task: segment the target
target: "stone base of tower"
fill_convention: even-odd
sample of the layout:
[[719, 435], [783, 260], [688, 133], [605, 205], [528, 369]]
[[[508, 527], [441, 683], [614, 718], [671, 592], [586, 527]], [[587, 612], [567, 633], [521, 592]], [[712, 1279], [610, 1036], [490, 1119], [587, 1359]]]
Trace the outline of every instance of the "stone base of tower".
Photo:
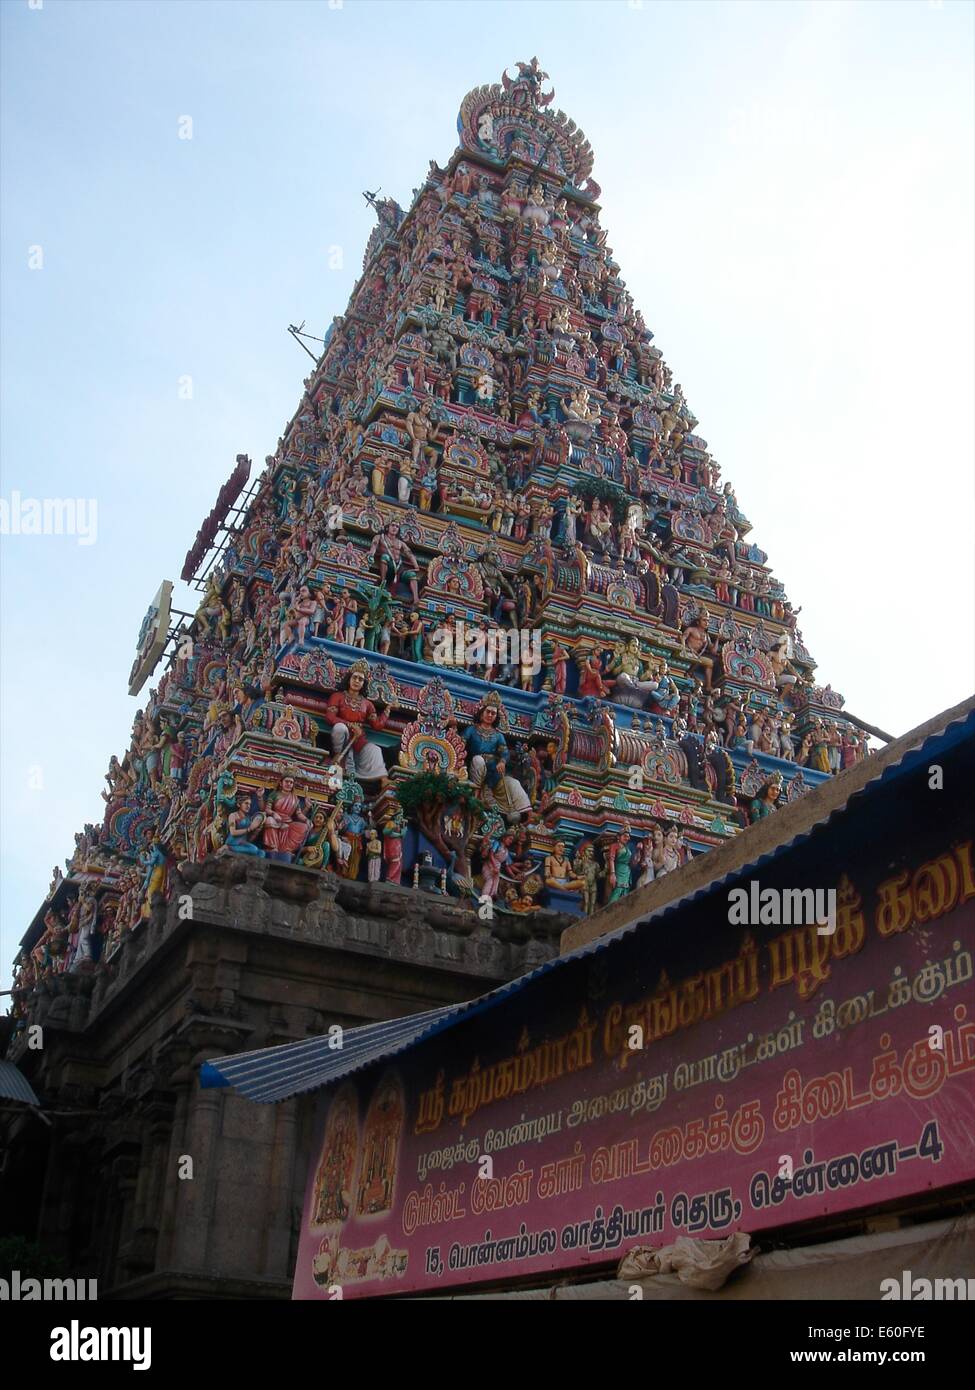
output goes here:
[[29, 1015], [6, 1050], [36, 1092], [51, 1126], [23, 1106], [0, 1112], [0, 1151], [7, 1155], [0, 1182], [0, 1233], [22, 1235], [62, 1261], [64, 1277], [96, 1278], [100, 1298], [287, 1298], [290, 1290], [309, 1153], [311, 1100], [256, 1107], [224, 1089], [200, 1089], [199, 1066], [210, 1057], [273, 1046], [470, 999], [554, 956], [567, 916], [538, 913], [527, 923], [498, 918], [488, 923], [456, 899], [385, 884], [354, 883], [265, 860], [225, 856], [186, 866], [169, 905], [158, 904], [100, 973], [55, 975], [32, 999]]

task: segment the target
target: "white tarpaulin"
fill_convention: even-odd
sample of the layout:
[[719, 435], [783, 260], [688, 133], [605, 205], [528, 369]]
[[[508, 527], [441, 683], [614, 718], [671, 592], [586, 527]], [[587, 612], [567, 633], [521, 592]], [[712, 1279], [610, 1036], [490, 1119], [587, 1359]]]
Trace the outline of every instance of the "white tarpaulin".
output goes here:
[[[877, 1300], [883, 1299], [882, 1280], [894, 1278], [903, 1289], [905, 1273], [911, 1280], [975, 1280], [975, 1216], [962, 1216], [953, 1219], [759, 1255], [733, 1273], [715, 1293], [691, 1286], [675, 1272], [638, 1275], [632, 1278], [558, 1284], [544, 1288], [453, 1295], [480, 1299], [559, 1300], [631, 1299], [636, 1285], [643, 1300]], [[692, 1243], [727, 1246], [727, 1241]]]

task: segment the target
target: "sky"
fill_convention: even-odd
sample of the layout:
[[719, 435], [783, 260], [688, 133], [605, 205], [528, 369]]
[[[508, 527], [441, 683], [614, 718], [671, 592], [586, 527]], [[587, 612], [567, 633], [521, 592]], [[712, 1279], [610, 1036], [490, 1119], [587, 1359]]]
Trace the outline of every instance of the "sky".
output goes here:
[[140, 622], [162, 579], [176, 580], [175, 606], [196, 607], [178, 576], [185, 553], [240, 452], [261, 467], [298, 403], [310, 361], [285, 330], [301, 320], [318, 336], [345, 308], [374, 219], [360, 192], [378, 187], [407, 207], [432, 158], [446, 164], [456, 144], [456, 115], [464, 94], [537, 54], [563, 108], [591, 139], [609, 244], [712, 449], [795, 605], [820, 678], [845, 694], [849, 711], [896, 736], [963, 699], [975, 688], [973, 668], [973, 129], [973, 5], [946, 0], [845, 3], [616, 0], [528, 3], [241, 0], [0, 0], [0, 461], [0, 499], [84, 499], [86, 535], [5, 535], [0, 538], [0, 989], [21, 936], [84, 822], [100, 820], [108, 757], [124, 752], [138, 703], [126, 693]]

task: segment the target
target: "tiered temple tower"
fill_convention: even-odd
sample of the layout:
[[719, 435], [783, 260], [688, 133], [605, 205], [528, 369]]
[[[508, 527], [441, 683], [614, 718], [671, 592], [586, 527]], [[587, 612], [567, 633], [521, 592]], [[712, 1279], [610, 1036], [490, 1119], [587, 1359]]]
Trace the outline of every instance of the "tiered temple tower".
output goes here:
[[[372, 200], [378, 219], [345, 315], [334, 320], [294, 416], [254, 485], [244, 456], [188, 555], [182, 575], [202, 592], [196, 615], [170, 625], [167, 585], [147, 617], [132, 678], [134, 690], [165, 650], [169, 666], [136, 718], [128, 751], [110, 763], [104, 822], [87, 826], [26, 935], [15, 978], [14, 1013], [21, 1034], [38, 1019], [86, 1034], [127, 996], [153, 953], [179, 942], [194, 983], [182, 1017], [144, 1042], [154, 1069], [169, 1047], [177, 1071], [193, 1057], [315, 1032], [337, 1015], [351, 1022], [466, 996], [551, 956], [568, 913], [588, 912], [681, 865], [865, 754], [866, 742], [829, 686], [819, 686], [792, 609], [664, 356], [626, 289], [601, 225], [589, 142], [560, 110], [535, 59], [463, 99], [457, 149], [445, 169], [434, 163], [406, 213], [392, 199]], [[193, 933], [216, 927], [329, 947], [328, 965], [270, 955], [260, 963], [268, 999], [200, 946]], [[274, 972], [333, 987], [337, 952], [351, 972], [328, 1009], [312, 987], [275, 994]], [[378, 958], [418, 968], [373, 984], [383, 1003], [350, 1002]], [[77, 1085], [108, 1084], [110, 1046]], [[129, 1274], [154, 1265], [131, 1257]]]
[[433, 163], [408, 212], [384, 198], [346, 314], [334, 321], [300, 404], [259, 482], [226, 520], [249, 472], [244, 457], [182, 572], [204, 592], [197, 614], [172, 635], [169, 668], [135, 721], [129, 750], [110, 764], [104, 823], [81, 834], [65, 879], [57, 870], [45, 930], [19, 961], [18, 1008], [35, 978], [113, 957], [159, 897], [177, 891], [176, 873], [217, 853], [263, 857], [346, 879], [411, 885], [471, 902], [485, 918], [592, 909], [675, 867], [864, 754], [863, 736], [841, 715], [842, 697], [818, 684], [792, 608], [698, 428], [698, 422], [621, 278], [600, 223], [590, 144], [544, 90], [546, 76], [535, 61], [465, 97], [458, 120], [460, 143], [446, 170]]

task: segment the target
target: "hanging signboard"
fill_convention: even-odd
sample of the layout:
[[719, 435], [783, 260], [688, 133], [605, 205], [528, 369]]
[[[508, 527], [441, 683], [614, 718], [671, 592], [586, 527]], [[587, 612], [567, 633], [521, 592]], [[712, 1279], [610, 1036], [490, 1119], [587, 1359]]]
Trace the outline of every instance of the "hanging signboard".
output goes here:
[[682, 930], [647, 979], [647, 934], [641, 933], [541, 977], [500, 1005], [325, 1093], [315, 1160], [310, 1169], [294, 1288], [297, 1298], [335, 1298], [445, 1289], [615, 1262], [632, 1245], [663, 1245], [682, 1235], [712, 1238], [798, 1224], [975, 1179], [975, 870], [971, 840], [913, 860], [893, 874], [887, 859], [839, 877], [833, 933], [811, 926], [712, 933], [717, 948], [704, 952], [699, 926], [683, 908]]
[[180, 578], [188, 582], [192, 581], [202, 560], [213, 545], [230, 509], [248, 480], [251, 462], [247, 455], [238, 455], [235, 467], [230, 476], [221, 488], [214, 506], [202, 524], [192, 545], [186, 555]]
[[138, 694], [155, 669], [165, 648], [170, 630], [172, 582], [167, 580], [163, 582], [148, 609], [141, 625], [137, 645], [137, 655], [130, 672], [128, 692], [131, 696]]

